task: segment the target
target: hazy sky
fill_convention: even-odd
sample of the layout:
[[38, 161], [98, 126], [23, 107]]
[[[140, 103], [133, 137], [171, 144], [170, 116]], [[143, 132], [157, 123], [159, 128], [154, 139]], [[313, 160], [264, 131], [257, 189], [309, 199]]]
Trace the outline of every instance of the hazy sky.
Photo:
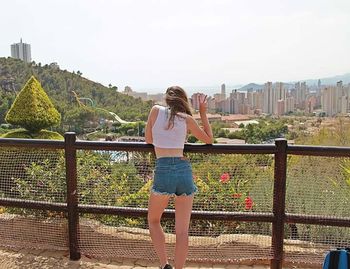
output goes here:
[[32, 46], [32, 59], [43, 64], [57, 62], [62, 69], [81, 71], [86, 78], [106, 84], [110, 83], [123, 89], [126, 84], [137, 90], [157, 91], [174, 84], [186, 87], [193, 86], [211, 86], [219, 88], [222, 82], [229, 85], [244, 84], [251, 82], [262, 83], [269, 81], [288, 81], [331, 76], [350, 72], [350, 0], [282, 0], [278, 1], [268, 0], [238, 1], [212, 0], [185, 1], [115, 0], [1, 0], [0, 31], [0, 56], [10, 56], [10, 44], [17, 42], [21, 39]]

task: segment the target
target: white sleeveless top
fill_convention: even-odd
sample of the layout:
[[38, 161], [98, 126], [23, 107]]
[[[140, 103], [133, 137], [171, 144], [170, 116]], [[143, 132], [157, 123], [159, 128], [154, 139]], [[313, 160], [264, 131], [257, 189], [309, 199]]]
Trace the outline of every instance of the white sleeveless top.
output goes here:
[[170, 114], [170, 109], [162, 106], [156, 105], [158, 109], [158, 113], [157, 118], [152, 128], [152, 132], [153, 144], [155, 147], [164, 148], [174, 148], [183, 149], [186, 138], [187, 133], [186, 114], [182, 113], [178, 113], [182, 116], [175, 116], [174, 121], [174, 126], [168, 129], [169, 120]]

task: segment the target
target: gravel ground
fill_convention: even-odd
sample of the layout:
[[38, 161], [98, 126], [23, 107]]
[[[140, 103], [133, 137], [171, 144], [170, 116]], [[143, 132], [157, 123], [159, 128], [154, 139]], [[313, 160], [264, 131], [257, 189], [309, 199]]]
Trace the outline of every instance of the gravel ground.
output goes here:
[[[155, 269], [159, 268], [157, 263], [143, 260], [124, 259], [112, 260], [99, 260], [83, 256], [79, 261], [70, 261], [68, 252], [62, 251], [48, 251], [29, 249], [21, 248], [23, 249], [12, 249], [0, 248], [0, 269], [58, 269], [92, 269], [103, 268], [114, 269], [118, 268], [123, 269], [144, 269], [150, 268]], [[192, 269], [218, 268], [227, 269], [266, 269], [270, 266], [254, 265], [249, 266], [247, 265], [207, 264], [197, 264], [189, 263], [185, 268]], [[288, 267], [291, 268], [300, 268], [298, 267]]]

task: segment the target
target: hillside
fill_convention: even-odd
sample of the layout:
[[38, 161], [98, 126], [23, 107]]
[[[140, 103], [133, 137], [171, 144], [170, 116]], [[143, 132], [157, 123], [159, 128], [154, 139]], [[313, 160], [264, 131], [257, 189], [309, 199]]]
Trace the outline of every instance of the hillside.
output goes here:
[[[331, 77], [328, 77], [320, 78], [322, 85], [336, 85], [337, 82], [341, 80], [342, 80], [344, 85], [350, 83], [350, 73], [346, 73], [348, 74], [339, 75]], [[255, 91], [264, 88], [264, 84], [262, 84], [250, 83], [238, 89], [241, 91], [246, 91], [251, 89]], [[299, 80], [300, 82], [304, 82], [305, 81], [308, 86], [314, 86], [318, 84], [318, 79], [307, 79], [305, 80]], [[297, 81], [293, 81], [295, 82], [283, 82], [285, 87], [289, 89], [293, 88], [294, 87], [294, 83], [299, 82]]]
[[[53, 64], [45, 65], [37, 64], [33, 62], [29, 64], [23, 62], [23, 61], [11, 58], [0, 58], [0, 124], [4, 122], [4, 116], [14, 100], [16, 94], [24, 85], [27, 80], [33, 75], [38, 79], [60, 113], [61, 113], [64, 124], [69, 124], [68, 121], [76, 116], [79, 117], [87, 116], [82, 114], [89, 114], [96, 119], [97, 115], [92, 115], [103, 110], [87, 109], [83, 109], [84, 111], [80, 108], [72, 91], [76, 93], [79, 98], [90, 98], [96, 108], [102, 108], [117, 114], [123, 119], [132, 121], [137, 120], [146, 120], [147, 116], [152, 104], [117, 92], [115, 87], [109, 88], [95, 82], [89, 80], [83, 77], [80, 71], [71, 73], [66, 70], [60, 70], [58, 66]], [[91, 107], [91, 100], [87, 103]], [[83, 102], [85, 100], [79, 99]]]
[[[331, 77], [328, 77], [320, 78], [322, 85], [335, 85], [339, 80], [343, 81], [343, 84], [347, 84], [350, 83], [350, 73], [346, 73], [348, 74], [339, 75]], [[318, 79], [309, 79], [305, 80], [308, 85], [317, 85], [318, 81]]]
[[[255, 91], [260, 90], [265, 88], [265, 84], [261, 84], [252, 83], [248, 84], [244, 86], [239, 89], [241, 91], [246, 91], [251, 90]], [[293, 88], [294, 84], [288, 83], [284, 83], [284, 87], [286, 87], [288, 89]], [[277, 83], [273, 83], [274, 86]]]
[[264, 87], [264, 85], [262, 85], [254, 83], [250, 83], [244, 86], [239, 89], [241, 91], [245, 91], [252, 90], [257, 91], [255, 90], [263, 89]]

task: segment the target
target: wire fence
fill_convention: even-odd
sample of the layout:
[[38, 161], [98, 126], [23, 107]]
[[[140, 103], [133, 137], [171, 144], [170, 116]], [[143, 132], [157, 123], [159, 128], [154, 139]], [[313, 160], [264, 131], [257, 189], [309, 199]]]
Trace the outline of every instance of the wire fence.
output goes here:
[[330, 217], [350, 217], [350, 187], [349, 183], [350, 175], [347, 171], [350, 167], [350, 158], [309, 156], [290, 156], [288, 160], [287, 169], [287, 183], [286, 206], [286, 213], [313, 215], [326, 215]]
[[[273, 166], [273, 156], [246, 155], [232, 154], [186, 154], [192, 165], [194, 180], [199, 192], [195, 195], [193, 210], [217, 212], [272, 212]], [[155, 159], [153, 153], [100, 151], [89, 151], [83, 150], [78, 152], [78, 177], [79, 203], [96, 205], [141, 208], [147, 208], [149, 193], [152, 184]], [[190, 225], [190, 249], [189, 260], [195, 260], [226, 261], [246, 259], [269, 259], [271, 243], [271, 224], [265, 223], [252, 223], [233, 221], [217, 221], [201, 219], [192, 221]], [[147, 222], [145, 218], [134, 218], [106, 215], [100, 216], [83, 217], [84, 223], [80, 222], [80, 249], [83, 254], [114, 257], [124, 256], [126, 249], [133, 252], [132, 257], [143, 258], [155, 258], [148, 232]], [[171, 259], [175, 242], [174, 227], [174, 220], [165, 220], [163, 224]], [[170, 199], [168, 209], [174, 209], [174, 199]], [[92, 226], [97, 227], [98, 233], [90, 233]], [[97, 220], [92, 222], [87, 221], [90, 219]]]
[[[189, 261], [239, 263], [247, 260], [263, 263], [271, 262], [271, 268], [281, 268], [282, 263], [293, 263], [320, 264], [327, 250], [337, 247], [350, 245], [349, 227], [350, 175], [350, 149], [330, 149], [326, 153], [337, 157], [313, 156], [321, 149], [313, 148], [307, 152], [300, 152], [300, 148], [291, 147], [290, 154], [278, 155], [278, 146], [270, 145], [217, 146], [186, 146], [186, 157], [191, 161], [194, 178], [198, 191], [194, 199], [192, 220], [190, 224]], [[149, 193], [153, 178], [155, 157], [150, 146], [136, 143], [91, 143], [83, 141], [48, 145], [41, 141], [43, 147], [33, 147], [28, 140], [24, 145], [10, 139], [0, 139], [0, 231], [1, 245], [12, 247], [23, 246], [44, 249], [70, 249], [71, 257], [80, 258], [73, 253], [109, 258], [122, 257], [156, 260], [149, 234], [146, 216]], [[171, 199], [162, 224], [166, 235], [167, 248], [172, 259], [175, 245], [174, 224], [174, 200]]]
[[[119, 225], [103, 224], [106, 219], [113, 223], [113, 218], [107, 215], [80, 215], [79, 238], [79, 243], [80, 251], [84, 254], [90, 256], [111, 258], [112, 257], [124, 257], [139, 259], [157, 260], [149, 234], [148, 225], [141, 219], [129, 218], [114, 220], [117, 221], [123, 221], [128, 224]], [[226, 233], [213, 232], [211, 236], [207, 234], [204, 236], [201, 228], [202, 223], [197, 220], [192, 220], [190, 224], [191, 229], [189, 239], [189, 254], [188, 261], [201, 262], [233, 262], [237, 263], [243, 260], [261, 260], [267, 262], [271, 257], [271, 223], [265, 227], [258, 228], [256, 225], [249, 225], [249, 223], [239, 222], [235, 222], [235, 226], [245, 226], [244, 231], [238, 231]], [[174, 220], [163, 220], [162, 223], [165, 233], [166, 245], [170, 259], [174, 258], [175, 241]], [[232, 227], [233, 225], [231, 221], [212, 221], [211, 224], [219, 227], [221, 226]]]
[[0, 147], [0, 193], [1, 197], [20, 199], [28, 199], [37, 201], [66, 202], [66, 175], [60, 171], [65, 172], [64, 150], [55, 150], [28, 148]]

